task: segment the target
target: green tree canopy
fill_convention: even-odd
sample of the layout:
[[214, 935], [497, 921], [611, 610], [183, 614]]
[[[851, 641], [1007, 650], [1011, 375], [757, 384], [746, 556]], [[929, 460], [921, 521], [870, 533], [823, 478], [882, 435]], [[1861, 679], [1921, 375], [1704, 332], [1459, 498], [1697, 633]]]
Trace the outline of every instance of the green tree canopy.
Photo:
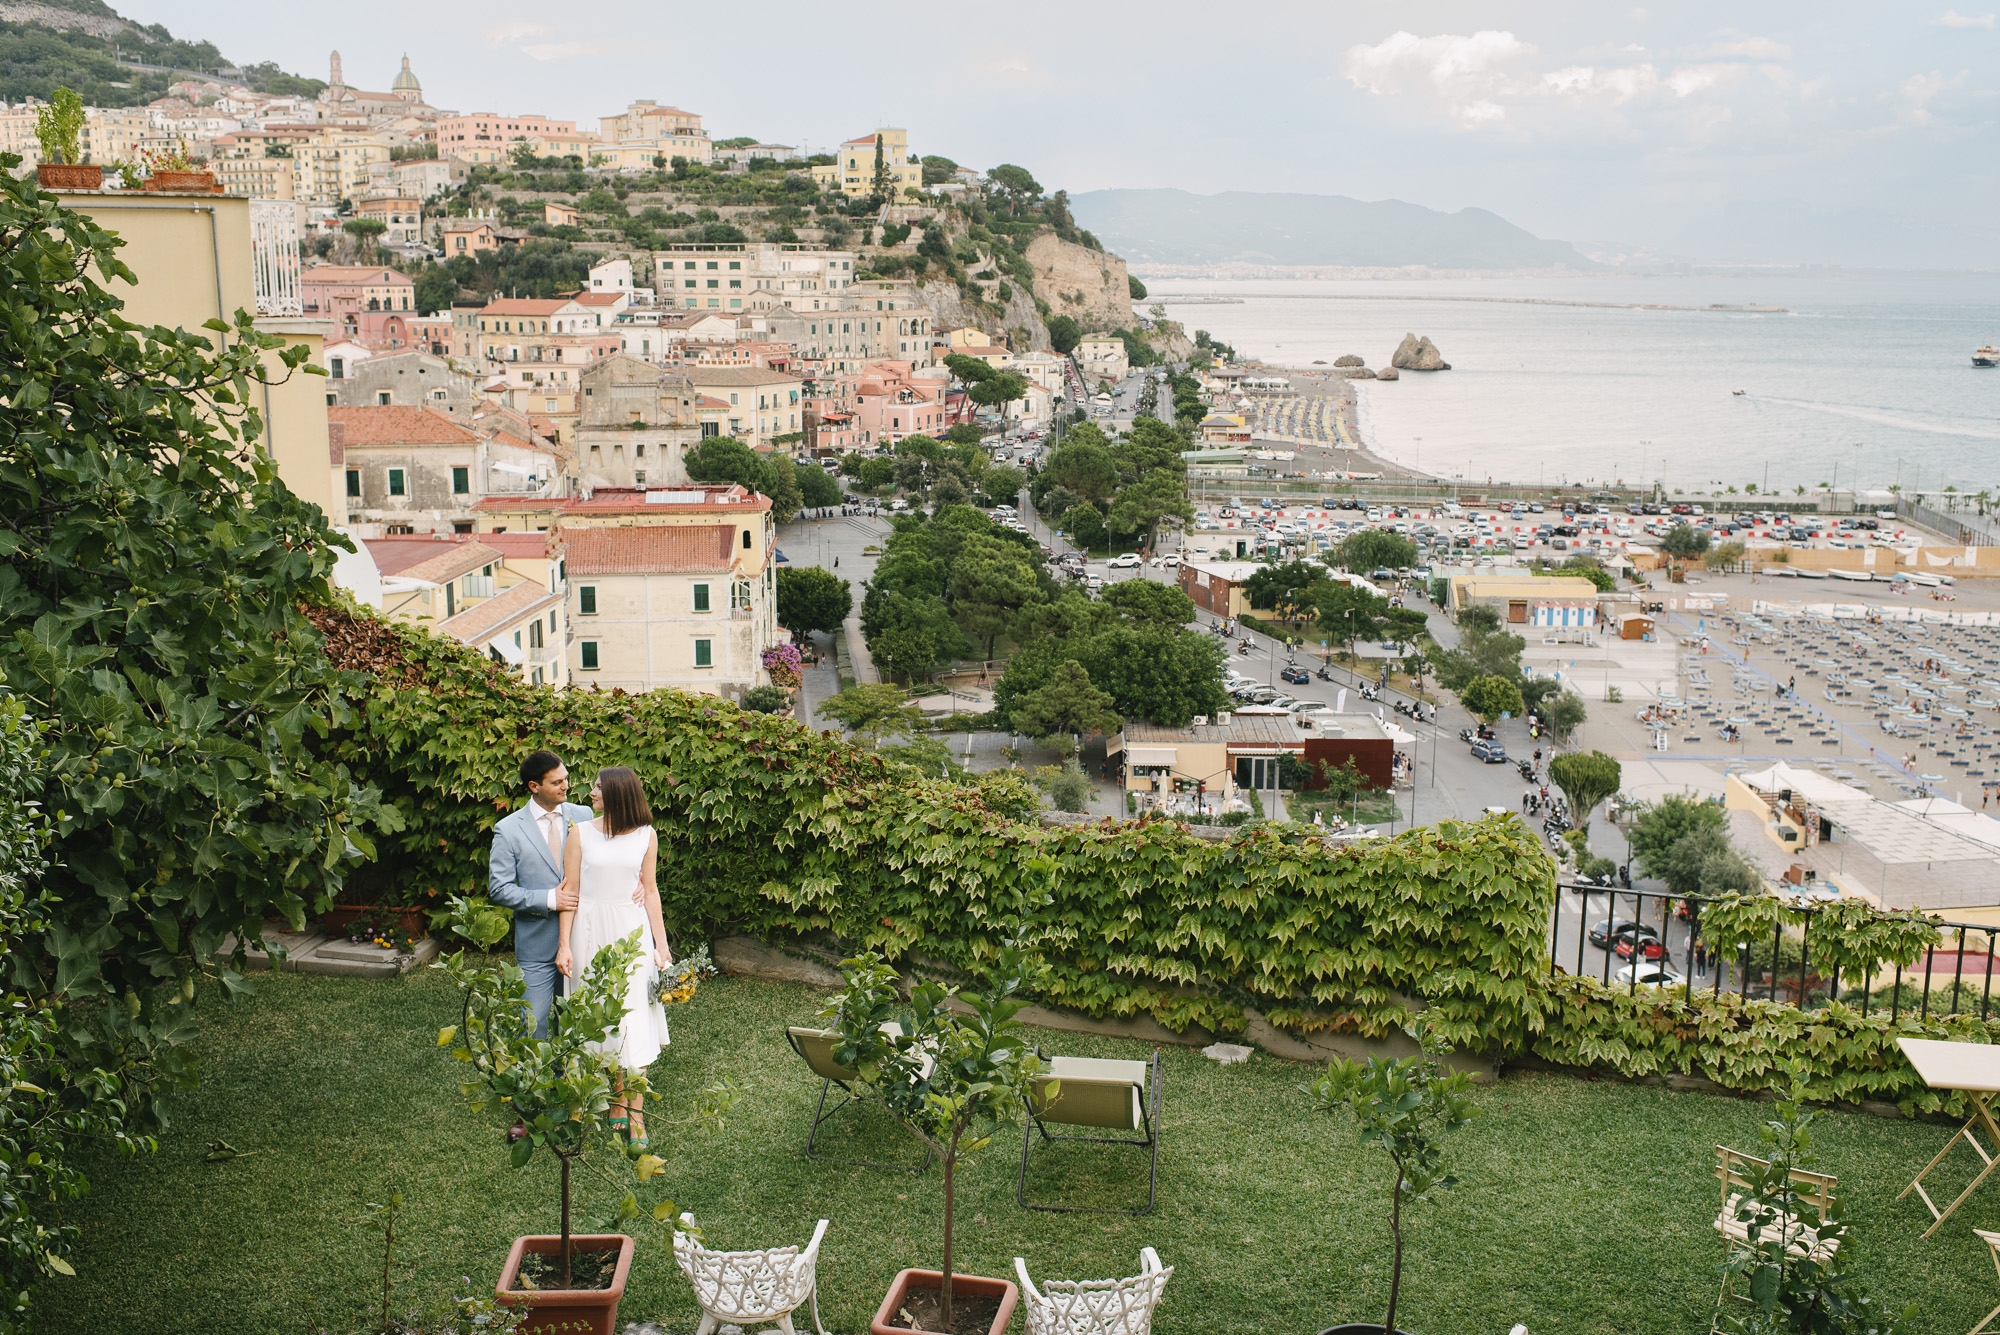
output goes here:
[[1042, 467], [1040, 476], [1051, 486], [1061, 486], [1095, 505], [1101, 506], [1110, 499], [1118, 487], [1119, 479], [1115, 462], [1109, 450], [1086, 440], [1076, 440], [1077, 432], [1072, 432], [1062, 445], [1052, 452]]
[[1094, 686], [1086, 670], [1072, 658], [1057, 665], [1046, 684], [1016, 701], [1009, 714], [1014, 729], [1042, 741], [1059, 736], [1081, 736], [1096, 733], [1114, 734], [1123, 724], [1112, 697]]
[[1701, 556], [1710, 547], [1710, 535], [1707, 530], [1686, 524], [1675, 524], [1662, 538], [1661, 546], [1663, 551], [1676, 559], [1690, 560]]
[[967, 538], [952, 565], [948, 594], [955, 618], [968, 633], [984, 640], [985, 656], [991, 659], [997, 638], [1011, 628], [1023, 609], [1044, 597], [1036, 568], [1020, 547], [982, 534]]
[[1701, 831], [1711, 831], [1726, 836], [1728, 817], [1722, 806], [1694, 795], [1669, 795], [1648, 808], [1632, 827], [1630, 840], [1633, 856], [1649, 876], [1665, 877], [1671, 850], [1684, 839]]
[[1586, 828], [1591, 813], [1598, 804], [1618, 791], [1623, 776], [1619, 762], [1600, 750], [1587, 753], [1571, 752], [1556, 756], [1549, 764], [1549, 777], [1567, 796], [1579, 830]]
[[1566, 744], [1586, 719], [1587, 709], [1584, 699], [1574, 691], [1562, 690], [1548, 701], [1543, 714], [1557, 740]]
[[1085, 331], [1075, 318], [1065, 314], [1055, 314], [1045, 321], [1053, 350], [1060, 354], [1068, 354], [1081, 342]]
[[802, 503], [806, 507], [821, 508], [839, 506], [843, 500], [843, 492], [837, 480], [823, 468], [815, 464], [809, 464], [795, 469], [795, 476]]
[[1134, 622], [1178, 626], [1184, 625], [1194, 620], [1195, 606], [1191, 598], [1175, 586], [1157, 583], [1144, 579], [1132, 579], [1105, 586], [1100, 598]]
[[1345, 538], [1339, 546], [1337, 555], [1338, 563], [1351, 571], [1366, 571], [1378, 568], [1405, 569], [1415, 565], [1418, 559], [1417, 547], [1411, 540], [1391, 531], [1378, 529], [1362, 529]]
[[796, 634], [838, 631], [851, 613], [853, 600], [849, 582], [820, 567], [786, 565], [776, 571], [778, 623]]
[[1317, 612], [1317, 624], [1330, 636], [1350, 649], [1357, 640], [1378, 638], [1382, 630], [1383, 618], [1390, 609], [1387, 600], [1358, 585], [1322, 578], [1311, 587], [1312, 599]]
[[1095, 505], [1084, 502], [1072, 506], [1064, 515], [1063, 530], [1072, 543], [1082, 549], [1089, 550], [1105, 545], [1109, 535], [1102, 515]]
[[1012, 164], [1002, 164], [990, 169], [987, 174], [989, 182], [1014, 198], [1017, 204], [1042, 194], [1042, 187], [1026, 169]]
[[857, 738], [876, 745], [886, 736], [920, 731], [925, 724], [922, 713], [908, 703], [908, 696], [902, 689], [887, 684], [863, 683], [849, 688], [820, 703], [816, 712], [843, 724]]
[[1116, 533], [1133, 535], [1148, 549], [1153, 548], [1160, 530], [1182, 528], [1193, 523], [1194, 513], [1182, 476], [1164, 469], [1158, 469], [1144, 475], [1119, 491], [1105, 519], [1107, 528]]
[[1501, 625], [1498, 611], [1490, 606], [1473, 604], [1462, 607], [1456, 617], [1457, 625], [1463, 630], [1486, 632], [1497, 632]]
[[1525, 709], [1518, 686], [1512, 681], [1496, 676], [1480, 676], [1466, 684], [1459, 694], [1461, 703], [1469, 710], [1489, 724], [1497, 720], [1503, 713], [1518, 717]]
[[771, 498], [774, 519], [787, 523], [801, 508], [802, 498], [791, 458], [782, 454], [766, 457], [734, 438], [716, 437], [701, 442], [686, 452], [684, 462], [688, 477], [697, 482], [737, 483]]
[[1306, 590], [1325, 578], [1324, 568], [1299, 559], [1279, 565], [1264, 566], [1254, 571], [1244, 585], [1244, 592], [1254, 610], [1274, 610], [1287, 593]]

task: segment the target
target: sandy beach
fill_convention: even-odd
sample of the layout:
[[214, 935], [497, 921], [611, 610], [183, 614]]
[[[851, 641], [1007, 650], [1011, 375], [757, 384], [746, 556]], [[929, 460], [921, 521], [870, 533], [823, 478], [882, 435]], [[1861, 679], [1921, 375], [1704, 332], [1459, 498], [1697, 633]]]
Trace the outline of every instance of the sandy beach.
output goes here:
[[1351, 379], [1329, 372], [1303, 372], [1288, 368], [1257, 365], [1250, 368], [1259, 376], [1285, 376], [1298, 399], [1288, 404], [1286, 395], [1260, 395], [1253, 403], [1277, 400], [1288, 423], [1303, 424], [1304, 431], [1282, 431], [1257, 425], [1253, 447], [1297, 451], [1292, 461], [1268, 461], [1275, 470], [1286, 476], [1326, 478], [1330, 472], [1376, 474], [1385, 479], [1423, 478], [1430, 475], [1383, 458], [1368, 449], [1359, 432], [1356, 387]]

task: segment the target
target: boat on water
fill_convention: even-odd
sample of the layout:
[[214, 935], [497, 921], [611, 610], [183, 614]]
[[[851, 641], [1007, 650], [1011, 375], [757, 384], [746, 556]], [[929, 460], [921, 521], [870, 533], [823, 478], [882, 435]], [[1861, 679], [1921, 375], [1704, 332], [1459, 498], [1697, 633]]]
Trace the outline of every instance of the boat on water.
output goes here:
[[1992, 367], [2000, 364], [2000, 348], [1991, 343], [1976, 350], [1972, 355], [1972, 364], [1976, 367]]
[[1731, 390], [1732, 396], [1745, 396], [1747, 392], [1745, 389], [1739, 388]]

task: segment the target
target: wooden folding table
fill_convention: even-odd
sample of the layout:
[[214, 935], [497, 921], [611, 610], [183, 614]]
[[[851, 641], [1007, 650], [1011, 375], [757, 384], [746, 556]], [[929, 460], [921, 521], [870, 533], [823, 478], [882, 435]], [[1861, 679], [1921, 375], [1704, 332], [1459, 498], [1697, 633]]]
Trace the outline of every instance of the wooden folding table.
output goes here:
[[[1989, 1107], [2000, 1088], [2000, 1046], [1900, 1037], [1897, 1043], [1919, 1075], [1931, 1089], [1964, 1092], [1972, 1097], [1973, 1114], [1897, 1198], [1916, 1192], [1934, 1217], [1934, 1224], [1921, 1235], [1927, 1240], [2000, 1164], [2000, 1126], [1996, 1126]], [[1920, 1183], [1945, 1157], [1962, 1137], [1985, 1164], [1980, 1172], [1942, 1212]], [[1996, 1153], [1989, 1153], [1974, 1133], [1975, 1126], [1983, 1128]]]

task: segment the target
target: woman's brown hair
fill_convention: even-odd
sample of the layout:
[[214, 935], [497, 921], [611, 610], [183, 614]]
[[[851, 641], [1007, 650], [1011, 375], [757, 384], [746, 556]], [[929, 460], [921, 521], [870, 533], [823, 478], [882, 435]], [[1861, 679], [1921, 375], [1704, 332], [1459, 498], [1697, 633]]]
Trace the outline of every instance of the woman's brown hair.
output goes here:
[[612, 766], [599, 770], [596, 781], [603, 800], [602, 822], [607, 836], [616, 837], [637, 828], [650, 825], [653, 818], [639, 778], [631, 768]]

